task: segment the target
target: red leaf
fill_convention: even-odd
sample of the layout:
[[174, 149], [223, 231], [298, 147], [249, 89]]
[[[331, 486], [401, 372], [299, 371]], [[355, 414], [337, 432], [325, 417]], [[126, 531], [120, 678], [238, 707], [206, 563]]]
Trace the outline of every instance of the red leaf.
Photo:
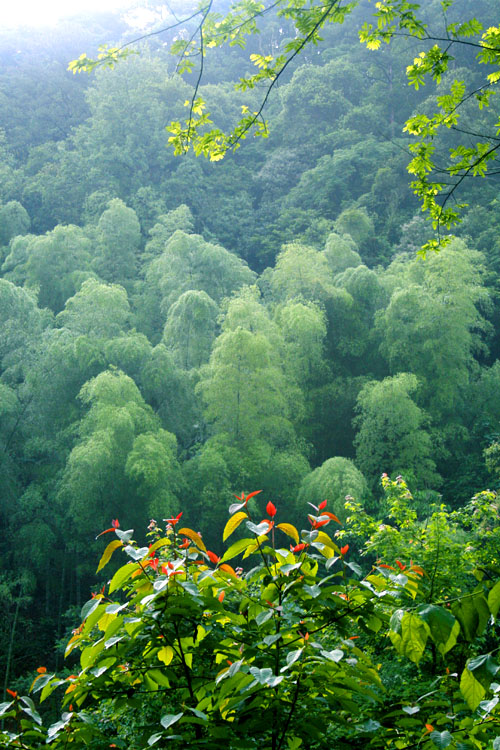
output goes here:
[[118, 519], [113, 519], [111, 522], [112, 527], [116, 529], [117, 527], [118, 529], [120, 525]]
[[322, 516], [327, 516], [332, 520], [336, 521], [339, 525], [342, 525], [342, 523], [338, 517], [334, 514], [328, 511], [324, 511], [322, 514]]
[[189, 547], [190, 542], [191, 541], [187, 538], [186, 537], [183, 543], [179, 545], [181, 549], [185, 549], [185, 548]]
[[262, 492], [262, 490], [257, 490], [259, 491], [254, 491], [246, 496], [245, 501], [243, 502], [247, 503], [249, 499], [253, 497]]
[[266, 506], [266, 511], [268, 515], [272, 518], [276, 515], [276, 508], [274, 504], [270, 501], [269, 501]]
[[221, 558], [212, 552], [207, 550], [207, 554], [209, 558], [212, 563], [217, 564]]
[[245, 497], [244, 493], [242, 493], [241, 497], [237, 495], [234, 495], [239, 501], [245, 504], [247, 504], [249, 499], [263, 491], [261, 490], [257, 490], [259, 491], [254, 491], [250, 493]]
[[39, 667], [38, 667], [36, 671], [40, 674], [42, 674], [46, 673], [47, 670], [46, 667], [41, 667], [43, 666]]
[[96, 539], [105, 534], [108, 533], [115, 531], [115, 527], [111, 527], [99, 533], [96, 537]]
[[349, 546], [348, 544], [340, 548], [341, 555], [345, 555], [348, 551], [349, 550]]
[[319, 510], [323, 510], [325, 507], [326, 509], [327, 501], [328, 500], [325, 500], [319, 504], [318, 508]]
[[223, 602], [225, 596], [225, 592], [223, 589], [219, 594], [217, 598], [218, 598], [219, 602]]
[[321, 520], [316, 520], [313, 525], [313, 528], [316, 529], [328, 524], [330, 521], [330, 519], [325, 519]]
[[295, 546], [290, 545], [290, 550], [295, 553], [298, 552], [299, 552], [305, 549], [307, 545], [305, 543], [301, 543]]
[[406, 565], [404, 565], [398, 560], [396, 560], [396, 563], [401, 571], [405, 570], [406, 569]]
[[391, 570], [395, 570], [394, 567], [391, 566], [386, 564], [381, 564], [378, 567], [387, 569]]
[[175, 517], [170, 518], [166, 519], [162, 519], [166, 522], [174, 526], [177, 524], [183, 514], [183, 512], [181, 512]]
[[6, 689], [6, 692], [14, 698], [16, 698], [18, 694], [17, 693], [17, 692], [10, 689]]

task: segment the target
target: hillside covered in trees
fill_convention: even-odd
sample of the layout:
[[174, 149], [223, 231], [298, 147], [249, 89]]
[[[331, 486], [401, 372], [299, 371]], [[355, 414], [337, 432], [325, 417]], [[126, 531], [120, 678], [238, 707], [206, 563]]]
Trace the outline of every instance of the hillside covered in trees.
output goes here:
[[[0, 438], [2, 539], [0, 543], [0, 669], [10, 686], [39, 664], [61, 668], [63, 648], [91, 586], [95, 586], [96, 535], [114, 519], [137, 533], [180, 513], [211, 550], [216, 547], [234, 494], [262, 490], [252, 501], [258, 515], [270, 499], [297, 525], [308, 501], [318, 505], [327, 497], [329, 510], [344, 523], [346, 494], [377, 516], [385, 515], [380, 475], [403, 476], [413, 492], [415, 513], [421, 521], [440, 502], [458, 512], [478, 490], [498, 487], [500, 468], [500, 182], [496, 175], [467, 184], [467, 206], [450, 245], [423, 260], [416, 253], [433, 232], [408, 184], [409, 136], [402, 129], [411, 114], [431, 112], [436, 89], [428, 85], [414, 92], [407, 85], [408, 41], [398, 38], [374, 53], [358, 43], [366, 9], [362, 3], [343, 24], [324, 29], [322, 44], [307, 48], [281, 78], [268, 103], [269, 139], [248, 139], [241, 149], [216, 162], [172, 154], [165, 127], [184, 116], [196, 82], [196, 72], [180, 77], [169, 48], [177, 31], [150, 37], [113, 70], [99, 69], [91, 76], [71, 76], [68, 61], [105, 43], [120, 44], [166, 25], [178, 6], [120, 15], [78, 17], [44, 34], [32, 30], [0, 31]], [[208, 55], [200, 88], [218, 127], [229, 129], [250, 97], [258, 108], [260, 89], [235, 93], [231, 84], [247, 73], [248, 52], [234, 47]], [[286, 24], [269, 14], [255, 42], [260, 55], [293, 34]], [[474, 52], [463, 48], [440, 86], [460, 76], [470, 79]], [[473, 7], [486, 27], [498, 22], [496, 2], [482, 0]], [[499, 113], [492, 107], [475, 119], [474, 130], [488, 129]], [[441, 2], [426, 3], [428, 17], [440, 16]]]

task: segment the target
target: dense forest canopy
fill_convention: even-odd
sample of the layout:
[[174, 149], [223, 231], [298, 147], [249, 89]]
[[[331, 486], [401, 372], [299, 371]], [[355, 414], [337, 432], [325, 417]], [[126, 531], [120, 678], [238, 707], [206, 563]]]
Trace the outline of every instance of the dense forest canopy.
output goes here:
[[[91, 76], [73, 76], [66, 66], [85, 49], [121, 45], [190, 14], [186, 6], [151, 7], [145, 29], [141, 12], [76, 17], [43, 36], [30, 29], [0, 33], [0, 445], [1, 485], [0, 662], [6, 684], [24, 688], [27, 672], [40, 664], [61, 668], [63, 647], [95, 580], [95, 537], [114, 518], [137, 533], [183, 513], [183, 522], [200, 532], [208, 549], [217, 548], [233, 494], [263, 490], [248, 503], [255, 518], [271, 499], [297, 525], [307, 502], [322, 503], [343, 523], [353, 513], [344, 507], [346, 495], [382, 522], [387, 512], [379, 475], [403, 476], [412, 489], [413, 533], [441, 502], [458, 515], [478, 490], [498, 487], [500, 472], [500, 291], [499, 178], [493, 169], [485, 179], [467, 181], [467, 207], [447, 246], [423, 260], [416, 252], [434, 233], [409, 185], [412, 136], [403, 129], [409, 118], [428, 116], [456, 78], [480, 86], [474, 54], [461, 47], [440, 80], [415, 91], [408, 87], [406, 69], [414, 41], [397, 36], [380, 50], [369, 50], [357, 40], [368, 6], [361, 2], [342, 23], [324, 26], [321, 43], [307, 47], [281, 75], [266, 109], [270, 137], [250, 140], [218, 162], [173, 154], [165, 128], [184, 119], [197, 87], [198, 71], [178, 76], [171, 43], [189, 39], [190, 25], [151, 36], [113, 69], [99, 66]], [[235, 93], [233, 83], [250, 74], [247, 51], [235, 45], [207, 55], [197, 93], [208, 103], [213, 121], [225, 133], [235, 127], [243, 106], [260, 107], [261, 87]], [[266, 55], [294, 38], [292, 20], [269, 13], [261, 18], [254, 54]], [[463, 114], [462, 127], [490, 133], [499, 108], [493, 97], [488, 108]], [[494, 0], [482, 0], [473, 6], [485, 29], [499, 21]], [[428, 2], [424, 9], [429, 22], [442, 23], [442, 2]], [[467, 521], [451, 515], [455, 545], [460, 546]], [[354, 545], [377, 532], [366, 519]], [[456, 133], [445, 128], [441, 148], [454, 148]], [[456, 2], [453, 12], [470, 16], [470, 2]]]

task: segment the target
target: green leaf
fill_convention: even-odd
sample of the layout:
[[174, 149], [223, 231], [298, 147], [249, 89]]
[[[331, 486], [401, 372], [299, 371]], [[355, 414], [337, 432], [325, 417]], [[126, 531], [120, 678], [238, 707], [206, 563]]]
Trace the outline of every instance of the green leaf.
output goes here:
[[430, 604], [420, 606], [416, 611], [419, 616], [429, 627], [431, 637], [442, 655], [446, 654], [456, 643], [458, 635], [460, 631], [460, 627], [458, 622], [450, 611], [440, 606]]
[[449, 731], [446, 730], [442, 732], [434, 731], [430, 732], [430, 738], [435, 745], [442, 750], [448, 746], [453, 741], [453, 737]]
[[46, 673], [37, 679], [35, 683], [33, 683], [32, 689], [31, 693], [36, 693], [42, 690], [54, 677], [54, 673]]
[[404, 706], [401, 710], [411, 716], [419, 712], [421, 707], [417, 706]]
[[101, 603], [101, 597], [96, 597], [87, 601], [83, 606], [80, 614], [82, 621], [86, 620], [92, 612], [94, 612]]
[[274, 613], [274, 609], [267, 609], [257, 614], [257, 615], [255, 619], [256, 622], [259, 626], [263, 624], [267, 621], [272, 617]]
[[11, 702], [6, 702], [0, 703], [0, 716], [4, 715], [14, 703], [13, 701], [9, 701]]
[[247, 538], [238, 541], [231, 545], [226, 551], [220, 560], [220, 564], [232, 559], [243, 552], [250, 546], [255, 544], [255, 540]]
[[482, 685], [478, 682], [468, 668], [465, 668], [462, 674], [460, 682], [460, 689], [469, 707], [474, 710], [478, 707], [486, 692]]
[[40, 716], [36, 710], [35, 705], [32, 699], [27, 696], [21, 696], [20, 701], [24, 704], [23, 711], [38, 724], [41, 726], [42, 724], [42, 720]]
[[109, 584], [108, 593], [110, 594], [120, 588], [125, 581], [129, 579], [132, 574], [136, 571], [141, 567], [133, 563], [127, 563], [127, 564], [119, 568], [113, 576]]
[[344, 652], [340, 649], [336, 649], [329, 651], [323, 650], [320, 652], [322, 656], [331, 661], [338, 663], [344, 656]]
[[488, 606], [492, 615], [496, 617], [500, 608], [500, 580], [493, 586], [488, 595]]
[[132, 538], [134, 531], [133, 529], [127, 530], [128, 531], [123, 531], [118, 528], [116, 530], [115, 528], [115, 533], [119, 540], [123, 542], [128, 544]]
[[357, 729], [362, 732], [371, 733], [377, 731], [381, 728], [381, 724], [375, 720], [370, 719], [361, 724], [356, 726]]
[[227, 522], [223, 531], [223, 541], [225, 541], [238, 527], [242, 522], [244, 520], [248, 518], [247, 512], [241, 511], [234, 514], [236, 515], [231, 516]]
[[109, 561], [114, 551], [118, 548], [123, 546], [123, 542], [120, 540], [114, 540], [108, 544], [101, 558], [96, 572], [99, 572]]
[[250, 667], [250, 673], [259, 684], [266, 684], [269, 679], [273, 676], [272, 669], [270, 668], [264, 668], [260, 669], [256, 667]]
[[401, 648], [401, 652], [417, 665], [420, 660], [426, 644], [429, 633], [429, 626], [417, 615], [410, 612], [405, 612], [401, 621], [402, 633]]
[[184, 712], [181, 712], [175, 715], [171, 714], [167, 714], [161, 717], [160, 722], [165, 729], [167, 729], [177, 722], [184, 714]]
[[124, 549], [127, 555], [135, 561], [141, 560], [149, 554], [149, 548], [147, 547], [140, 548], [138, 549], [132, 546], [128, 545]]
[[158, 659], [168, 666], [171, 662], [175, 654], [174, 650], [171, 646], [167, 645], [159, 650], [157, 654]]
[[286, 661], [286, 666], [280, 670], [283, 671], [289, 668], [299, 659], [303, 652], [303, 648], [301, 648], [287, 654]]
[[148, 738], [148, 746], [152, 746], [157, 743], [161, 738], [162, 740], [163, 735], [159, 733], [155, 733]]
[[255, 524], [248, 520], [246, 523], [247, 528], [258, 537], [264, 534], [268, 531], [269, 527], [269, 523], [266, 521], [264, 521], [259, 524]]
[[482, 594], [478, 594], [470, 597], [465, 597], [452, 605], [452, 611], [459, 622], [462, 630], [463, 635], [467, 641], [472, 642], [476, 636], [482, 633], [488, 622], [490, 615], [490, 611], [486, 601]]

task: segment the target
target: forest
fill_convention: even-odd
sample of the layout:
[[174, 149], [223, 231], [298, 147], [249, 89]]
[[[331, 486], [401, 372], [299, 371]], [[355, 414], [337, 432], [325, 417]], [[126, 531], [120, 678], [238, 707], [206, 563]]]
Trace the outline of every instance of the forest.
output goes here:
[[[171, 123], [185, 121], [193, 96], [202, 97], [219, 132], [231, 132], [242, 112], [260, 109], [263, 81], [235, 90], [234, 84], [251, 74], [249, 51], [259, 58], [293, 43], [296, 18], [274, 12], [262, 16], [251, 49], [235, 45], [208, 50], [200, 74], [196, 65], [179, 76], [176, 46], [193, 38], [199, 20], [176, 23], [194, 13], [195, 5], [136, 3], [125, 13], [80, 14], [49, 29], [0, 29], [0, 446], [0, 671], [2, 688], [0, 747], [189, 747], [285, 750], [349, 747], [500, 750], [497, 614], [500, 608], [500, 539], [497, 491], [500, 481], [500, 171], [458, 182], [461, 217], [436, 252], [418, 252], [436, 236], [408, 175], [412, 138], [406, 123], [430, 115], [457, 79], [479, 92], [483, 83], [472, 43], [455, 47], [447, 70], [423, 86], [409, 87], [407, 69], [420, 47], [402, 33], [377, 49], [359, 43], [359, 30], [375, 8], [366, 0], [352, 5], [343, 23], [332, 23], [284, 69], [265, 107], [267, 137], [249, 137], [219, 160], [173, 151]], [[437, 27], [474, 14], [486, 30], [499, 23], [495, 0], [423, 3], [426, 22]], [[464, 107], [460, 133], [468, 140], [487, 131], [499, 148], [499, 107], [493, 98], [490, 106]], [[138, 39], [119, 63], [74, 76], [67, 65], [106, 44], [120, 47]], [[456, 143], [457, 129], [446, 124], [435, 163], [452, 149], [470, 162], [470, 153]], [[29, 690], [42, 694], [50, 728], [45, 730]], [[60, 722], [54, 691], [63, 684], [68, 707]], [[159, 626], [169, 600], [172, 614]]]

